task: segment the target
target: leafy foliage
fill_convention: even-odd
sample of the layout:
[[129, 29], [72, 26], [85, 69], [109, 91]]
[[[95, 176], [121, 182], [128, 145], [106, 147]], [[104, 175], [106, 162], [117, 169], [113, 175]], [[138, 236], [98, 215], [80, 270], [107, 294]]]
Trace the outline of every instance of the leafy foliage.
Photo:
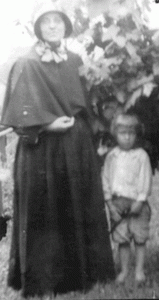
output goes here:
[[103, 18], [98, 18], [88, 32], [88, 29], [84, 38], [84, 42], [88, 35], [92, 37], [89, 44], [85, 44], [87, 55], [84, 60], [84, 65], [80, 70], [80, 74], [86, 78], [88, 91], [94, 87], [105, 89], [105, 95], [102, 95], [106, 98], [110, 92], [116, 98], [119, 103], [123, 104], [126, 110], [136, 103], [137, 99], [142, 95], [149, 97], [153, 91], [157, 86], [157, 82], [159, 74], [159, 65], [158, 61], [159, 55], [159, 51], [158, 47], [159, 43], [159, 31], [152, 31], [145, 27], [137, 17], [138, 9], [131, 11], [127, 10], [133, 6], [129, 6], [124, 13], [124, 16], [119, 16], [116, 19], [116, 13], [114, 16], [114, 8], [109, 12], [104, 14], [105, 21], [103, 25]]
[[[80, 69], [80, 75], [85, 78], [94, 113], [105, 126], [104, 131], [109, 132], [110, 122], [115, 113], [120, 109], [127, 111], [132, 109], [139, 114], [143, 123], [146, 123], [146, 145], [149, 145], [147, 150], [150, 154], [151, 160], [155, 160], [152, 167], [156, 168], [159, 155], [159, 145], [158, 141], [159, 133], [159, 115], [158, 111], [159, 101], [159, 90], [158, 86], [159, 72], [159, 30], [151, 30], [145, 25], [141, 17], [141, 9], [135, 1], [119, 0], [117, 1], [112, 1], [112, 5], [105, 13], [91, 21], [87, 30], [80, 39], [84, 46], [84, 53], [83, 58], [84, 64]], [[144, 103], [147, 100], [151, 108], [151, 113], [143, 109]], [[145, 9], [149, 9], [148, 1], [144, 1]], [[150, 113], [152, 118], [152, 109], [153, 107], [154, 120], [150, 122]], [[155, 134], [155, 138], [152, 138], [151, 134]]]

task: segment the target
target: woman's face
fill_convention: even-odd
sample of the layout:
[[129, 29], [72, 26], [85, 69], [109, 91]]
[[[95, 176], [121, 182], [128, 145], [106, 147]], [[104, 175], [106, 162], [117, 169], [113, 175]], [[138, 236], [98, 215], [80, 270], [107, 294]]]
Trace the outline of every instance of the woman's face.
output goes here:
[[40, 27], [42, 39], [51, 44], [52, 43], [58, 44], [64, 37], [65, 35], [65, 24], [59, 13], [50, 12], [41, 17]]

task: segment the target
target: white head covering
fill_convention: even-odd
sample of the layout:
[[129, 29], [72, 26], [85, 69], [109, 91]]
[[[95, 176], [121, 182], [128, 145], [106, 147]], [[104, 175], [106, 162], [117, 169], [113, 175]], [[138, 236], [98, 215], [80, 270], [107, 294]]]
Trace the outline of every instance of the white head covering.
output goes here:
[[39, 26], [40, 18], [45, 14], [51, 12], [55, 12], [59, 13], [65, 24], [66, 29], [65, 33], [65, 37], [69, 37], [71, 35], [73, 28], [72, 29], [72, 24], [69, 18], [63, 10], [61, 6], [58, 1], [54, 2], [47, 1], [38, 3], [37, 4], [34, 9], [32, 20], [33, 21], [34, 31], [36, 36], [41, 39], [41, 34]]

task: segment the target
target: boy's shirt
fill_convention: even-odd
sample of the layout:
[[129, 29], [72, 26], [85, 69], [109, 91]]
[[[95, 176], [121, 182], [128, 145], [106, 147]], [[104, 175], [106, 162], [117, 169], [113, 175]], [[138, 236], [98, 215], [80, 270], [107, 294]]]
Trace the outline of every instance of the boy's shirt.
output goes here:
[[152, 178], [152, 171], [149, 157], [145, 150], [141, 148], [133, 149], [126, 151], [122, 150], [117, 146], [107, 154], [103, 168], [102, 173], [102, 180], [104, 195], [105, 200], [110, 200], [113, 194], [126, 197], [133, 199], [137, 201], [143, 201], [147, 200], [149, 195], [151, 194]]

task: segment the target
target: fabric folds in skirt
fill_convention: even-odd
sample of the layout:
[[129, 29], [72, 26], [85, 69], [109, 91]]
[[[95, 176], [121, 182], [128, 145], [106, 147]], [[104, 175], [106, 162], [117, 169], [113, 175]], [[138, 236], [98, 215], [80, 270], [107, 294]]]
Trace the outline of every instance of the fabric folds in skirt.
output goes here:
[[109, 278], [114, 279], [114, 267], [107, 223], [105, 215], [103, 197], [96, 155], [92, 143], [92, 139], [89, 127], [83, 118], [77, 117], [73, 128], [64, 133], [51, 133], [40, 136], [39, 141], [36, 145], [26, 144], [20, 139], [17, 149], [14, 174], [15, 180], [13, 233], [9, 265], [9, 269], [8, 284], [16, 289], [22, 289], [24, 296], [33, 295], [42, 295], [51, 291], [55, 293], [61, 293], [73, 290], [87, 289], [87, 287], [96, 282], [106, 282]]

